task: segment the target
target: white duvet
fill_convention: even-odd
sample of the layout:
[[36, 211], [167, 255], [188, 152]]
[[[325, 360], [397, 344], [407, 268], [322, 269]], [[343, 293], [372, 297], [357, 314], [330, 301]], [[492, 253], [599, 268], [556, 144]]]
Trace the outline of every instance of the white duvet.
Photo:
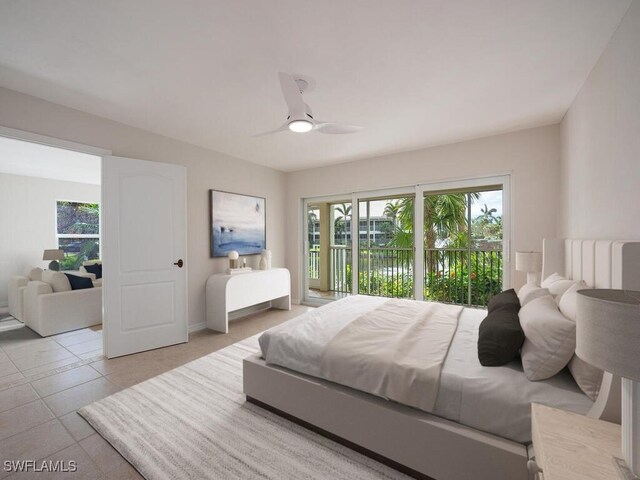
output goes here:
[[[460, 317], [457, 330], [441, 371], [440, 384], [434, 414], [474, 428], [522, 443], [531, 442], [530, 419], [530, 403], [535, 402], [580, 413], [586, 413], [594, 403], [580, 391], [568, 371], [564, 370], [553, 378], [539, 382], [531, 382], [525, 378], [520, 362], [513, 362], [503, 367], [482, 367], [477, 358], [478, 327], [487, 312], [480, 309], [465, 308]], [[266, 332], [259, 339], [262, 354], [268, 364], [277, 365], [320, 378], [320, 360], [324, 348], [339, 331], [362, 314], [383, 304], [387, 299], [378, 297], [352, 296], [306, 313]]]

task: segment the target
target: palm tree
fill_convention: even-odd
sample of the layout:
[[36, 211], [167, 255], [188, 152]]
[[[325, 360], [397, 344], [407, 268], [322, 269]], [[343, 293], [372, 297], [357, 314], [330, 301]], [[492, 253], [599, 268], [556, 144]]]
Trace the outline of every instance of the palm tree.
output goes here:
[[398, 215], [401, 210], [401, 204], [399, 200], [394, 200], [386, 203], [383, 213], [385, 216], [392, 219], [395, 228]]
[[343, 203], [335, 206], [335, 212], [339, 214], [339, 215], [335, 217], [334, 224], [337, 228], [341, 223], [343, 226], [344, 240], [344, 244], [347, 245], [347, 222], [351, 219], [352, 207], [351, 203]]
[[484, 208], [481, 207], [481, 210], [482, 216], [487, 223], [494, 223], [496, 217], [492, 216], [494, 215], [492, 214], [497, 212], [497, 208], [488, 209], [488, 208], [487, 204], [484, 204]]
[[[424, 248], [429, 249], [435, 249], [437, 239], [452, 239], [462, 233], [466, 232], [467, 226], [467, 201], [473, 202], [479, 198], [479, 193], [474, 192], [470, 193], [461, 193], [430, 195], [424, 196]], [[399, 200], [398, 224], [393, 238], [390, 243], [399, 248], [413, 247], [414, 210], [413, 197], [407, 197]], [[434, 271], [436, 259], [432, 256], [428, 256], [426, 263], [428, 271]]]

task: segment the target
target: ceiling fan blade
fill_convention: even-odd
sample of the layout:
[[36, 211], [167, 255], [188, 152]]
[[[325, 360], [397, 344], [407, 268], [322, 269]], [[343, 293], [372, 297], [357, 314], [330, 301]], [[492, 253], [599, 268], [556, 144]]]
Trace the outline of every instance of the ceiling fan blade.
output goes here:
[[280, 127], [274, 130], [267, 131], [262, 133], [252, 135], [252, 137], [257, 138], [255, 137], [260, 137], [276, 133], [283, 131], [288, 130], [288, 123], [285, 123]]
[[356, 133], [364, 128], [360, 126], [348, 125], [326, 122], [317, 122], [315, 128], [318, 132], [328, 134], [345, 134]]
[[279, 78], [281, 87], [285, 101], [289, 109], [289, 113], [292, 119], [301, 118], [305, 118], [305, 105], [300, 90], [293, 77], [289, 74], [283, 72], [279, 72]]

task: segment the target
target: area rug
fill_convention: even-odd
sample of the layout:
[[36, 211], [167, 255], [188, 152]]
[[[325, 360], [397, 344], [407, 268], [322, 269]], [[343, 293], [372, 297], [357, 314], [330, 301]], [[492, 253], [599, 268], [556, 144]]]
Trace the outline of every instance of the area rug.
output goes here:
[[242, 360], [258, 350], [257, 335], [84, 407], [78, 412], [148, 480], [165, 479], [337, 479], [407, 479], [405, 475], [245, 401], [242, 391]]

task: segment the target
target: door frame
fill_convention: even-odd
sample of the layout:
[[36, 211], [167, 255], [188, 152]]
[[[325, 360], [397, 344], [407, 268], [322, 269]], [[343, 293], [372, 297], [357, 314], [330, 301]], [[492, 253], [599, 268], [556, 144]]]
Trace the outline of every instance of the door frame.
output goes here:
[[[351, 198], [352, 208], [351, 236], [352, 256], [352, 294], [356, 294], [358, 289], [359, 228], [359, 201], [371, 198], [398, 195], [415, 195], [415, 199], [422, 198], [426, 193], [447, 190], [480, 188], [499, 184], [502, 188], [503, 246], [503, 288], [511, 288], [511, 266], [510, 249], [512, 234], [512, 224], [511, 220], [512, 210], [511, 178], [512, 172], [508, 172], [453, 179], [447, 179], [397, 187], [367, 190], [335, 195], [304, 197], [300, 199], [302, 235], [298, 251], [300, 300], [303, 305], [319, 306], [332, 302], [328, 299], [312, 299], [308, 297], [308, 253], [306, 247], [306, 240], [308, 236], [307, 211], [309, 204], [320, 202], [333, 202]], [[414, 299], [424, 301], [424, 248], [417, 248], [423, 243], [422, 234], [424, 227], [424, 202], [414, 200]], [[355, 217], [358, 221], [352, 221]]]

